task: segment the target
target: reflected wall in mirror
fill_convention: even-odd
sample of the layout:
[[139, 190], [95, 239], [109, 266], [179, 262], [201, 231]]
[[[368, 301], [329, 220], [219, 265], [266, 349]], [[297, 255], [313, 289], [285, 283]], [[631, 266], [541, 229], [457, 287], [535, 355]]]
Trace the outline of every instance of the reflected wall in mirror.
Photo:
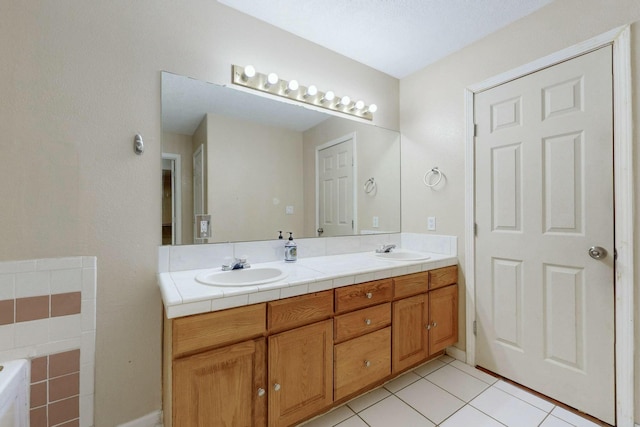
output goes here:
[[[305, 237], [400, 232], [400, 136], [398, 132], [286, 102], [169, 73], [162, 72], [162, 96], [163, 244], [212, 243], [276, 239], [281, 229], [285, 238], [292, 232], [294, 237]], [[196, 214], [210, 214], [210, 223], [195, 223]], [[196, 238], [201, 230], [210, 232], [210, 238]]]

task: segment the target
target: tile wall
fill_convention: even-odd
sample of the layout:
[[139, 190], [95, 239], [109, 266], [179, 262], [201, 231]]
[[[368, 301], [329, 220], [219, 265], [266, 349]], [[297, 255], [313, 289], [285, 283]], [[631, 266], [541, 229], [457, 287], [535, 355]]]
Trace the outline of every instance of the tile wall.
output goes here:
[[[161, 273], [219, 267], [231, 257], [246, 257], [252, 264], [282, 260], [284, 256], [284, 240], [272, 240], [248, 242], [207, 244], [201, 245], [159, 246], [159, 261], [158, 272]], [[298, 258], [314, 257], [373, 251], [383, 244], [395, 244], [404, 249], [457, 256], [457, 237], [440, 235], [412, 233], [393, 233], [383, 234], [347, 236], [324, 238], [317, 238], [295, 239], [298, 246]]]
[[96, 257], [69, 257], [20, 261], [0, 262], [0, 362], [23, 358], [31, 359], [30, 410], [30, 427], [93, 427], [96, 305]]

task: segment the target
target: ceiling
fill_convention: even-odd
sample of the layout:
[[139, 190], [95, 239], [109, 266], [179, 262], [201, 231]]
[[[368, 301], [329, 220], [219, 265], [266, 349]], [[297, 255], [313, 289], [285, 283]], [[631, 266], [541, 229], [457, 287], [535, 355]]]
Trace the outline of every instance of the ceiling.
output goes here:
[[423, 68], [554, 1], [552, 0], [218, 0], [219, 2], [397, 78], [401, 79]]

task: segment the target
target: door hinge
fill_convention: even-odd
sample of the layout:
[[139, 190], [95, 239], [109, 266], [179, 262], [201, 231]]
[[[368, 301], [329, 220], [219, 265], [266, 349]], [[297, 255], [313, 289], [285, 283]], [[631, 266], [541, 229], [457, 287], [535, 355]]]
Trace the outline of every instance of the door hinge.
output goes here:
[[477, 223], [474, 223], [474, 236], [478, 237], [477, 236]]
[[474, 336], [477, 336], [477, 321], [474, 320], [473, 323], [473, 332]]
[[477, 137], [478, 131], [478, 125], [474, 123], [473, 128], [473, 136], [476, 137]]
[[352, 220], [352, 231], [354, 228], [354, 220]]

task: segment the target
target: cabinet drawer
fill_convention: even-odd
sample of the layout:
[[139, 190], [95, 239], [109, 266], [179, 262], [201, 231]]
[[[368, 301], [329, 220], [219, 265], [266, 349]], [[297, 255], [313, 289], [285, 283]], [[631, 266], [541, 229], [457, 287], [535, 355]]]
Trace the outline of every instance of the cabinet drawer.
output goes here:
[[413, 274], [397, 277], [393, 279], [394, 283], [394, 298], [397, 299], [415, 295], [421, 293], [427, 292], [429, 288], [429, 272], [421, 272]]
[[333, 290], [323, 291], [323, 292], [308, 294], [271, 302], [268, 303], [268, 315], [267, 326], [270, 332], [275, 332], [293, 328], [329, 318], [333, 313]]
[[390, 301], [392, 297], [392, 279], [383, 279], [385, 280], [374, 281], [335, 289], [335, 303], [336, 313], [340, 313], [379, 304]]
[[226, 344], [264, 335], [266, 331], [266, 304], [263, 303], [221, 311], [173, 319], [173, 359], [183, 355]]
[[386, 303], [380, 305], [337, 316], [334, 319], [334, 342], [341, 342], [352, 338], [369, 333], [390, 325], [391, 321], [391, 303]]
[[458, 266], [452, 266], [429, 271], [429, 289], [434, 289], [453, 284], [456, 284], [458, 281]]
[[334, 346], [334, 400], [338, 400], [387, 377], [391, 372], [391, 327], [383, 329], [342, 343]]

